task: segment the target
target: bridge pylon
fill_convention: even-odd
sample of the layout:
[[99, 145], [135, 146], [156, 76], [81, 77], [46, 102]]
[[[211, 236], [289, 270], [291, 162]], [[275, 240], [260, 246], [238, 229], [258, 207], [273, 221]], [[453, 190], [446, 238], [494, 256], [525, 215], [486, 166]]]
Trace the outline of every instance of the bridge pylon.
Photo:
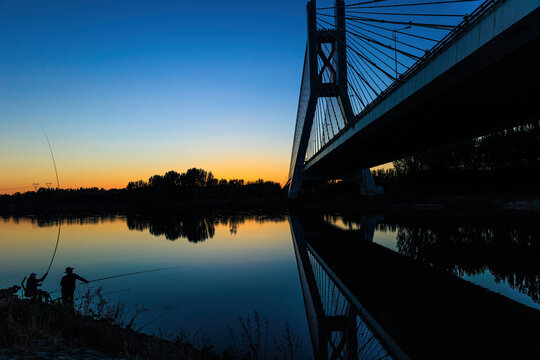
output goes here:
[[[296, 125], [289, 176], [289, 198], [297, 198], [300, 194], [304, 178], [304, 165], [313, 123], [319, 98], [329, 98], [337, 104], [338, 115], [345, 125], [354, 119], [355, 115], [349, 98], [347, 54], [347, 44], [344, 0], [335, 0], [334, 26], [330, 28], [317, 28], [316, 0], [310, 0], [307, 5], [307, 28], [308, 38], [303, 71]], [[361, 182], [361, 193], [367, 195], [376, 194], [377, 190], [369, 169], [363, 169], [353, 176]], [[319, 179], [310, 178], [310, 180], [331, 180], [331, 176], [326, 176]]]

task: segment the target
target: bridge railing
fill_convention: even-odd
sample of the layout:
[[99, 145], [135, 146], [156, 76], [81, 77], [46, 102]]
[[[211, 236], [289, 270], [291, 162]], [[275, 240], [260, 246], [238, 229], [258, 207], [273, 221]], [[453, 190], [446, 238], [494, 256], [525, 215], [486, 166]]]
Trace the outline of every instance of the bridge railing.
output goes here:
[[[499, 4], [503, 0], [448, 1], [430, 2], [423, 0], [410, 0], [406, 2], [395, 0], [383, 0], [379, 2], [369, 1], [345, 5], [345, 22], [340, 23], [334, 6], [318, 8], [315, 16], [318, 36], [327, 36], [333, 30], [345, 30], [346, 36], [343, 44], [347, 49], [346, 54], [339, 58], [330, 43], [323, 43], [321, 51], [328, 59], [318, 57], [320, 89], [304, 161], [307, 162], [334, 141], [339, 135], [422, 69], [455, 40]], [[334, 95], [340, 91], [331, 87], [347, 87], [348, 100], [352, 109], [353, 116], [346, 116], [344, 102]], [[329, 64], [337, 65], [341, 59], [347, 66], [336, 71], [346, 71], [345, 83], [337, 85], [331, 78], [341, 76], [331, 70]], [[337, 39], [336, 44], [344, 41]]]

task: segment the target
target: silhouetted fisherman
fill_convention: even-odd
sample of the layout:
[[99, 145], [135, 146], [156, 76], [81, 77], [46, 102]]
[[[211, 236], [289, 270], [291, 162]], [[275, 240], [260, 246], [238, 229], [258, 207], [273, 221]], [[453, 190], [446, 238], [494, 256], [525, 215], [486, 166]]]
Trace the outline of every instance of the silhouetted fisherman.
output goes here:
[[39, 288], [42, 284], [46, 277], [47, 277], [48, 273], [45, 273], [40, 279], [36, 278], [36, 273], [31, 273], [26, 281], [26, 285], [24, 285], [24, 279], [21, 284], [24, 290], [24, 296], [33, 300], [43, 301], [44, 298], [48, 303], [51, 299], [50, 295], [47, 292], [40, 289]]
[[65, 271], [66, 275], [62, 278], [60, 283], [61, 287], [62, 299], [63, 304], [73, 309], [74, 294], [76, 286], [76, 279], [86, 283], [90, 282], [73, 272], [74, 268], [68, 266]]

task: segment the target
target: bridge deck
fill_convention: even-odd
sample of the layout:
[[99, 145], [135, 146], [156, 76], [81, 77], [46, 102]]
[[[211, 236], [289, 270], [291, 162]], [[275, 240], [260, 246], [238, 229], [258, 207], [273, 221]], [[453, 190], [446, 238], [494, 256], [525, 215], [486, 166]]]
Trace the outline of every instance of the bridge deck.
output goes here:
[[540, 97], [540, 70], [537, 65], [540, 52], [540, 0], [528, 1], [509, 0], [502, 3], [470, 29], [437, 55], [432, 61], [365, 113], [358, 117], [318, 153], [307, 162], [304, 167], [306, 178], [340, 178], [361, 168], [373, 166], [393, 160], [434, 145], [480, 135], [499, 128], [503, 128], [534, 119], [540, 115], [537, 102]]

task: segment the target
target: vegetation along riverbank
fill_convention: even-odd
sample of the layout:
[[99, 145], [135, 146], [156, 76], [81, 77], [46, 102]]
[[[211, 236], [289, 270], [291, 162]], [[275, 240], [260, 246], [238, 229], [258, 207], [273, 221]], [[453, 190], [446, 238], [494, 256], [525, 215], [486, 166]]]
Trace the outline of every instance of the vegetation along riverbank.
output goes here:
[[137, 359], [221, 359], [208, 348], [197, 349], [181, 337], [165, 339], [140, 333], [134, 330], [140, 309], [134, 312], [128, 312], [122, 304], [110, 304], [99, 292], [91, 291], [84, 294], [75, 311], [65, 307], [61, 304], [48, 304], [21, 299], [5, 290], [0, 294], [0, 359], [54, 359], [62, 357], [66, 359], [100, 359], [104, 358]]
[[252, 209], [287, 209], [298, 206], [323, 207], [355, 206], [361, 208], [416, 208], [428, 206], [442, 208], [452, 207], [475, 208], [540, 208], [540, 121], [500, 131], [452, 145], [443, 145], [394, 161], [391, 168], [374, 171], [374, 177], [377, 184], [383, 187], [384, 194], [373, 197], [360, 197], [358, 182], [349, 180], [333, 181], [306, 185], [300, 200], [292, 202], [287, 199], [287, 188], [276, 182], [260, 180], [250, 182], [239, 179], [216, 179], [211, 171], [193, 168], [182, 173], [172, 170], [162, 175], [153, 175], [147, 180], [130, 181], [124, 189], [108, 189], [90, 188], [68, 189], [41, 188], [31, 191], [9, 195], [0, 195], [0, 214], [32, 213], [124, 211], [167, 208], [172, 210], [229, 208]]
[[175, 335], [166, 335], [160, 332], [151, 336], [140, 332], [140, 324], [136, 324], [141, 313], [145, 311], [144, 307], [136, 306], [134, 310], [128, 310], [124, 303], [113, 303], [106, 299], [100, 289], [89, 289], [80, 295], [74, 310], [67, 308], [60, 303], [44, 303], [19, 298], [16, 294], [17, 288], [0, 289], [0, 359], [141, 359], [192, 359], [196, 360], [219, 359], [229, 360], [236, 359], [244, 360], [261, 359], [298, 359], [301, 341], [286, 320], [279, 339], [269, 339], [268, 332], [269, 321], [255, 312], [245, 317], [238, 316], [239, 329], [237, 333], [229, 326], [230, 344], [224, 349], [220, 351], [215, 350], [207, 336], [180, 331]]

